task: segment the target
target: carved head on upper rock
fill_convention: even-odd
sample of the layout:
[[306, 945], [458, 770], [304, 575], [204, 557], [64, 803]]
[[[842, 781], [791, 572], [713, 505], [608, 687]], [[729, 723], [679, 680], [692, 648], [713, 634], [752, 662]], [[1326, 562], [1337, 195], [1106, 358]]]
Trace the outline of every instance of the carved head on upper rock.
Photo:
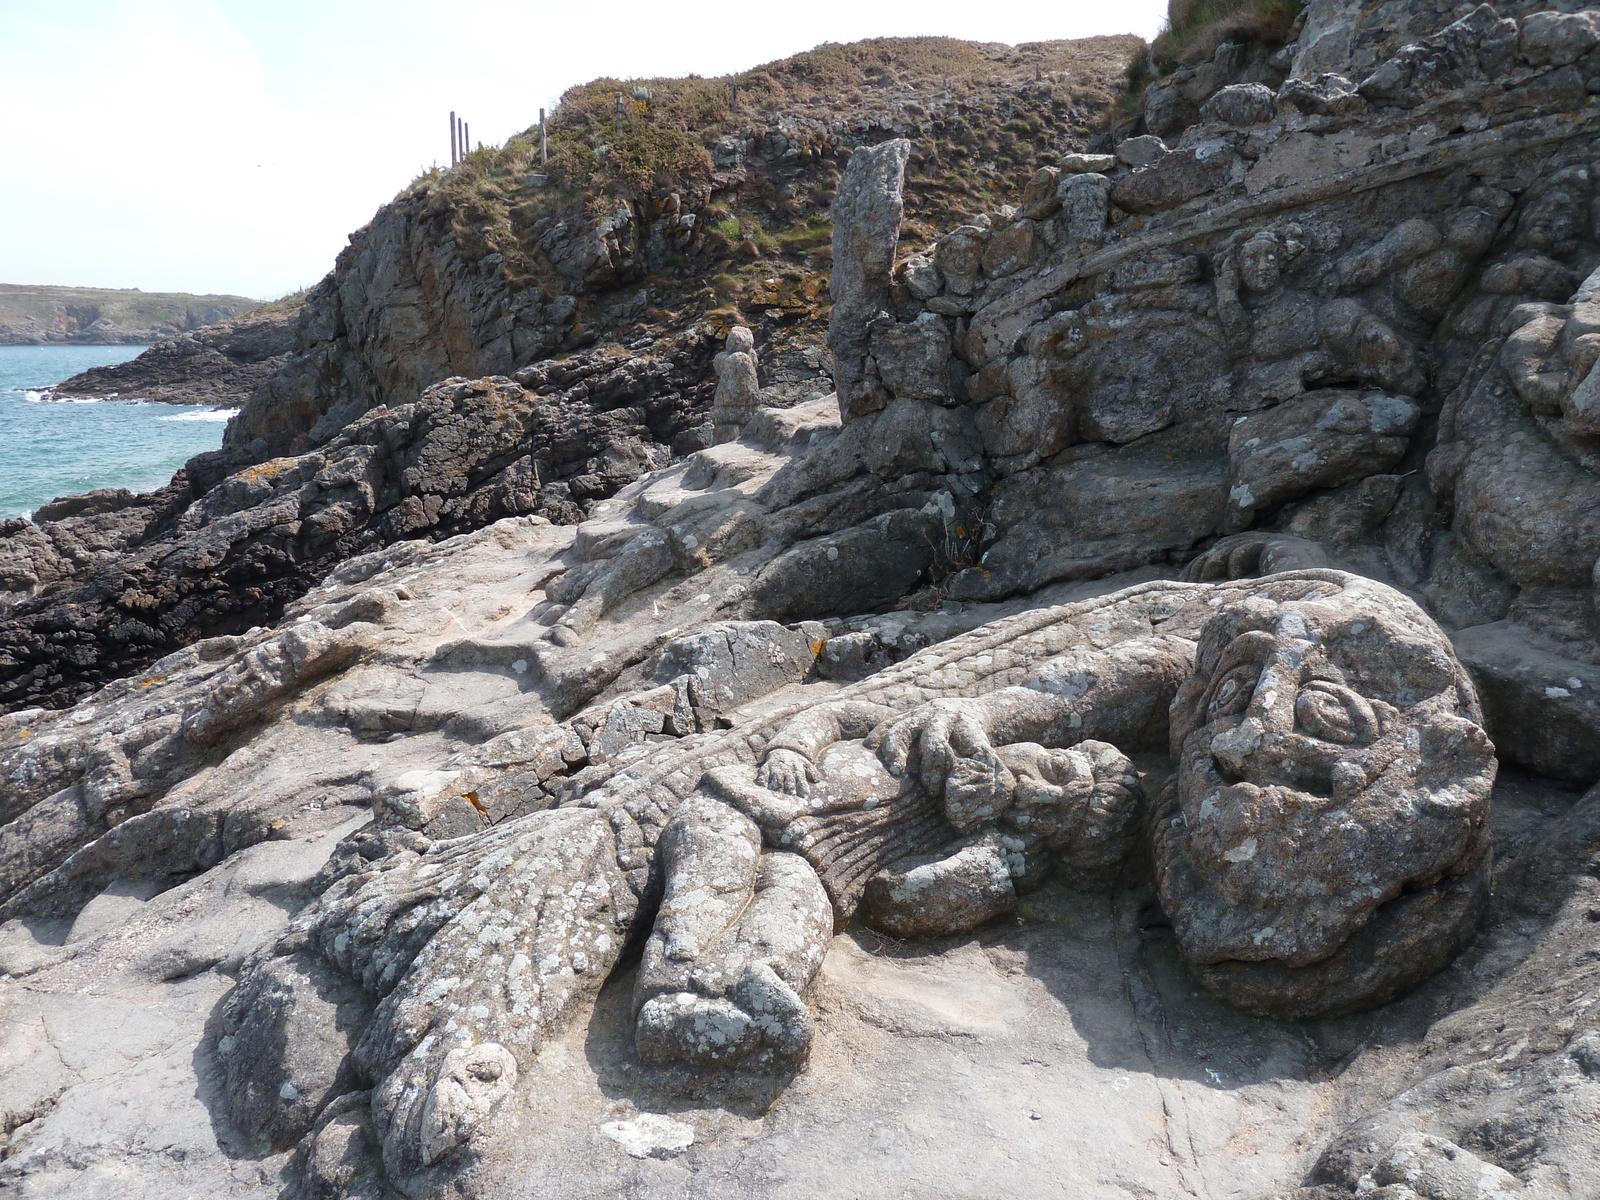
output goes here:
[[1199, 639], [1195, 671], [1171, 705], [1171, 740], [1180, 767], [1154, 830], [1159, 887], [1184, 954], [1208, 983], [1241, 1007], [1285, 1017], [1346, 1010], [1384, 1001], [1439, 968], [1469, 933], [1487, 886], [1487, 814], [1496, 763], [1472, 686], [1443, 632], [1410, 600], [1380, 583], [1332, 571], [1308, 571], [1270, 577], [1243, 591], [1224, 590]]

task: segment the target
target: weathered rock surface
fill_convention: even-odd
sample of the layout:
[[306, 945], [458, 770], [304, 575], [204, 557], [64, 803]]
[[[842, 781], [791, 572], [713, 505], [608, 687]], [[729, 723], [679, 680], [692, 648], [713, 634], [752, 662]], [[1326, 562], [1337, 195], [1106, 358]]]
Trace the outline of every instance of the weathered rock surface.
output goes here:
[[0, 695], [7, 706], [61, 702], [198, 638], [241, 631], [278, 613], [341, 560], [397, 541], [473, 529], [507, 515], [532, 514], [570, 523], [589, 505], [671, 457], [667, 443], [699, 415], [710, 348], [693, 335], [625, 360], [605, 351], [528, 368], [520, 379], [449, 380], [428, 389], [416, 403], [368, 413], [316, 452], [242, 467], [227, 449], [197, 457], [171, 487], [144, 497], [109, 496], [57, 502], [37, 512], [39, 523], [8, 521], [0, 558]]
[[[135, 537], [172, 562], [239, 528], [241, 577], [281, 546], [323, 585], [132, 675], [103, 651], [123, 624], [69, 640], [40, 625], [31, 663], [60, 663], [65, 644], [113, 683], [63, 711], [21, 710], [0, 727], [8, 971], [53, 987], [142, 914], [275, 844], [342, 839], [259, 938], [181, 937], [152, 960], [239, 980], [193, 991], [213, 1025], [184, 1083], [218, 1123], [192, 1170], [209, 1181], [249, 1154], [310, 1196], [905, 1193], [1233, 1194], [1332, 1200], [1594, 1193], [1590, 858], [1597, 763], [1593, 377], [1600, 30], [1592, 14], [1311, 0], [1283, 50], [1232, 42], [1160, 79], [1092, 154], [1029, 164], [1016, 197], [894, 257], [919, 146], [877, 125], [839, 180], [831, 335], [837, 397], [802, 391], [706, 430], [712, 352], [762, 355], [711, 322], [652, 354], [589, 353], [362, 412], [391, 386], [358, 362], [422, 372], [435, 337], [428, 265], [445, 262], [416, 212], [390, 211], [310, 309], [333, 323], [301, 348], [297, 390], [256, 406], [166, 500], [90, 497], [8, 537], [20, 605], [90, 594]], [[19, 1187], [85, 1187], [102, 1161], [28, 1089], [11, 1137]], [[633, 233], [697, 205], [682, 199], [549, 244], [576, 278], [631, 279]], [[628, 423], [574, 436], [584, 462], [551, 482], [558, 430], [629, 409]], [[724, 414], [746, 411], [755, 364], [724, 360]], [[317, 520], [357, 534], [318, 559]], [[544, 292], [526, 298], [540, 328], [565, 329]], [[462, 347], [505, 347], [455, 312]]]
[[[869, 353], [869, 329], [874, 317], [886, 305], [903, 212], [902, 181], [911, 143], [898, 138], [875, 147], [864, 147], [850, 157], [833, 208], [833, 269], [830, 275], [831, 311], [828, 342], [841, 412], [847, 420], [882, 408], [885, 398], [881, 378]], [[952, 274], [952, 267], [946, 263], [940, 269]]]
[[761, 398], [753, 336], [747, 327], [737, 326], [729, 331], [724, 350], [713, 360], [717, 376], [717, 389], [713, 398], [710, 416], [713, 426], [713, 442], [718, 444], [735, 440], [761, 403]]

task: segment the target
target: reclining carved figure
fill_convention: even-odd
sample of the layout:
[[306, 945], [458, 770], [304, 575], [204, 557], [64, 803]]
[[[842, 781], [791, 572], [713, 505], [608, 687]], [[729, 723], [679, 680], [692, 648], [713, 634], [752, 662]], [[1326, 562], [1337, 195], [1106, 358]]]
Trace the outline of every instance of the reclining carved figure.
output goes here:
[[[631, 939], [651, 924], [635, 986], [636, 1048], [646, 1060], [754, 1068], [799, 1062], [813, 1037], [805, 997], [832, 933], [856, 915], [899, 936], [961, 931], [1003, 911], [1055, 866], [1077, 887], [1106, 885], [1142, 837], [1151, 847], [1158, 889], [1183, 954], [1205, 985], [1248, 1012], [1289, 1017], [1343, 1012], [1388, 1001], [1442, 967], [1470, 935], [1489, 885], [1488, 799], [1496, 767], [1472, 688], [1442, 632], [1408, 599], [1379, 583], [1332, 570], [1306, 570], [1229, 583], [1149, 582], [1093, 601], [1020, 614], [931, 647], [815, 705], [799, 703], [733, 730], [690, 736], [621, 765], [585, 772], [564, 804], [467, 838], [392, 854], [335, 882], [272, 952], [250, 963], [223, 1016], [227, 1028], [254, 1012], [288, 957], [316, 960], [379, 999], [341, 1076], [371, 1082], [373, 1123], [392, 1179], [448, 1163], [555, 1029], [602, 984]], [[1128, 754], [1168, 748], [1177, 771], [1148, 805]], [[269, 1063], [228, 1075], [236, 1105], [277, 1085]]]

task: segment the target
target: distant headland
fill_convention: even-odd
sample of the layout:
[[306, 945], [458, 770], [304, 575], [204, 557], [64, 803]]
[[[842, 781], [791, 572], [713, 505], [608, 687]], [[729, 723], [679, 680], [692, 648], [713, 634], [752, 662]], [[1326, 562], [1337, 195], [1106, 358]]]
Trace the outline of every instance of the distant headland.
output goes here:
[[261, 305], [262, 301], [241, 296], [146, 292], [136, 289], [110, 289], [0, 284], [0, 345], [55, 344], [144, 344], [227, 319]]

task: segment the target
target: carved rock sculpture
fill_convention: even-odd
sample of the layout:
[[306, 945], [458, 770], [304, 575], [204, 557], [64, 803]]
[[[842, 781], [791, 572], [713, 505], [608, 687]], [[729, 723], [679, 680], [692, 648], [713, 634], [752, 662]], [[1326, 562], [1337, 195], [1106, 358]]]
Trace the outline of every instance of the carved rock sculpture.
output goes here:
[[[376, 1004], [348, 1059], [327, 1069], [371, 1084], [372, 1123], [393, 1180], [452, 1163], [545, 1041], [605, 979], [663, 886], [635, 986], [636, 1046], [643, 1059], [702, 1067], [781, 1068], [804, 1058], [814, 1028], [805, 998], [832, 932], [856, 913], [902, 936], [960, 931], [1004, 910], [1055, 867], [1077, 886], [1103, 886], [1124, 866], [1149, 810], [1128, 754], [1170, 744], [1179, 772], [1156, 808], [1157, 878], [1183, 952], [1211, 988], [1252, 1011], [1298, 1016], [1378, 1004], [1437, 968], [1468, 936], [1487, 890], [1487, 802], [1495, 765], [1472, 690], [1441, 632], [1410, 601], [1383, 585], [1332, 570], [1306, 570], [1243, 583], [1146, 583], [1094, 601], [1023, 613], [929, 648], [817, 704], [800, 700], [719, 735], [695, 735], [575, 776], [562, 804], [463, 838], [352, 862], [279, 943], [249, 963], [223, 1017], [230, 1031], [317, 960]], [[301, 1135], [314, 1113], [259, 1113], [282, 1072], [265, 1063], [234, 1087], [235, 1105], [283, 1145]]]
[[903, 209], [902, 181], [911, 143], [905, 139], [896, 139], [870, 147], [860, 147], [851, 154], [831, 208], [834, 223], [832, 268], [829, 285], [832, 302], [827, 345], [833, 356], [834, 383], [845, 420], [882, 407], [884, 397], [869, 366], [868, 323], [886, 305]]
[[717, 386], [710, 415], [713, 425], [713, 444], [723, 444], [736, 439], [761, 402], [753, 335], [748, 327], [736, 326], [728, 331], [724, 351], [714, 358]]

